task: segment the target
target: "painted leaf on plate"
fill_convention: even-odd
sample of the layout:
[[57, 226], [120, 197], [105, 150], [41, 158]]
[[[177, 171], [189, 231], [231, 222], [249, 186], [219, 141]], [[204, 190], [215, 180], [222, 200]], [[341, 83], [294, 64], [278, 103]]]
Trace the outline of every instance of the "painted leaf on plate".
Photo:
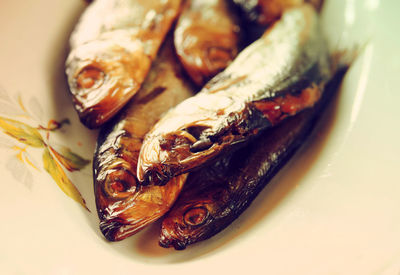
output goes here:
[[86, 210], [91, 211], [87, 207], [84, 199], [83, 199], [81, 194], [74, 184], [70, 181], [60, 164], [56, 161], [50, 152], [48, 148], [45, 148], [43, 154], [43, 162], [44, 168], [51, 176], [64, 193], [83, 206]]
[[[52, 119], [48, 121], [47, 126], [42, 126], [36, 121], [43, 121], [43, 110], [38, 99], [32, 97], [28, 103], [28, 108], [26, 108], [21, 96], [12, 97], [0, 86], [0, 129], [7, 135], [26, 146], [22, 146], [17, 144], [11, 140], [0, 137], [0, 147], [12, 149], [17, 152], [7, 163], [7, 168], [12, 174], [15, 179], [25, 184], [30, 188], [32, 184], [33, 176], [28, 166], [40, 171], [39, 166], [29, 152], [30, 147], [43, 149], [42, 159], [44, 168], [51, 176], [64, 193], [82, 205], [86, 210], [90, 211], [76, 186], [70, 180], [65, 172], [64, 168], [71, 172], [80, 170], [90, 163], [90, 162], [64, 146], [54, 148], [46, 141], [50, 141], [50, 133], [60, 129], [64, 124], [71, 124], [68, 118], [58, 121]], [[33, 127], [25, 123], [18, 120], [9, 118], [10, 116], [23, 118], [35, 121], [38, 127]], [[46, 131], [43, 135], [41, 131]], [[35, 153], [39, 151], [32, 150]]]
[[28, 125], [22, 122], [16, 120], [0, 117], [0, 126], [6, 134], [16, 139], [20, 142], [33, 147], [44, 147], [45, 143], [42, 136], [39, 131], [35, 128]]
[[57, 159], [67, 170], [71, 172], [80, 170], [90, 163], [90, 161], [84, 158], [73, 152], [68, 148], [64, 146], [59, 146], [61, 147], [57, 150], [52, 147], [49, 147], [51, 151], [53, 154]]

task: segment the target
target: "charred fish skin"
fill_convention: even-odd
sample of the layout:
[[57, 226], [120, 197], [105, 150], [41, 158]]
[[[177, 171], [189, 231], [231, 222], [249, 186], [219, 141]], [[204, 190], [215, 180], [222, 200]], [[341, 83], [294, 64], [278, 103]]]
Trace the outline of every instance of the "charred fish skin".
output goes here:
[[180, 9], [181, 0], [152, 1], [138, 0], [98, 0], [92, 2], [83, 13], [70, 39], [70, 53], [66, 61], [66, 73], [74, 106], [82, 123], [89, 128], [97, 128], [113, 117], [129, 100], [140, 88], [148, 72], [162, 42], [177, 16]]
[[213, 226], [217, 212], [221, 209], [215, 201], [220, 200], [225, 201], [224, 197], [226, 193], [226, 181], [230, 173], [234, 169], [232, 165], [232, 154], [227, 154], [216, 162], [198, 171], [189, 174], [186, 184], [182, 191], [180, 196], [168, 214], [163, 217], [159, 241], [160, 246], [167, 248], [172, 246], [177, 250], [183, 250], [188, 245], [208, 238], [207, 235], [210, 230], [214, 231], [215, 226]]
[[144, 136], [154, 123], [160, 118], [163, 113], [183, 100], [193, 95], [193, 86], [182, 77], [182, 70], [173, 50], [171, 37], [160, 50], [159, 56], [155, 61], [149, 74], [140, 91], [123, 110], [120, 114], [104, 125], [99, 134], [93, 163], [94, 173], [94, 190], [97, 210], [100, 221], [100, 230], [108, 241], [120, 241], [136, 233], [150, 223], [159, 218], [168, 211], [180, 192], [186, 179], [186, 175], [175, 177], [164, 186], [142, 186], [138, 184], [136, 173], [137, 163], [139, 152]]
[[202, 86], [210, 79], [228, 66], [238, 53], [240, 40], [239, 34], [240, 28], [235, 13], [233, 13], [225, 0], [189, 0], [185, 3], [174, 32], [174, 38], [176, 51], [179, 58], [186, 71], [191, 78], [198, 86]]
[[318, 24], [318, 17], [314, 9], [307, 4], [286, 11], [280, 20], [259, 39], [243, 50], [227, 68], [215, 77], [195, 96], [186, 100], [167, 113], [146, 136], [140, 154], [137, 174], [141, 183], [164, 184], [171, 177], [188, 172], [210, 162], [222, 153], [244, 144], [261, 131], [277, 124], [289, 117], [313, 106], [320, 99], [325, 84], [331, 77], [332, 73], [329, 55], [327, 51], [325, 41]]
[[287, 162], [302, 145], [312, 131], [326, 105], [338, 89], [347, 67], [342, 67], [337, 73], [327, 87], [322, 100], [316, 106], [288, 119], [280, 125], [269, 129], [252, 143], [210, 166], [195, 172], [190, 173], [181, 195], [173, 207], [163, 219], [159, 242], [162, 247], [173, 247], [178, 250], [184, 249], [189, 245], [210, 238], [224, 229], [230, 224], [249, 206], [259, 193], [269, 182], [273, 177]]
[[[173, 247], [178, 250], [184, 249], [189, 245], [210, 238], [221, 231], [234, 221], [250, 203], [259, 191], [257, 188], [263, 174], [266, 178], [265, 171], [270, 171], [272, 177], [280, 164], [294, 151], [294, 146], [290, 146], [293, 141], [293, 136], [297, 136], [298, 129], [289, 129], [295, 126], [303, 126], [300, 117], [306, 116], [310, 109], [296, 116], [291, 118], [275, 128], [271, 128], [266, 134], [269, 143], [263, 143], [258, 140], [237, 151], [230, 164], [234, 168], [222, 170], [216, 180], [203, 177], [203, 169], [191, 173], [185, 186], [194, 188], [197, 192], [186, 193], [184, 188], [179, 199], [171, 210], [163, 220], [159, 243], [163, 248]], [[235, 168], [241, 170], [241, 176], [234, 172]], [[242, 160], [243, 166], [237, 165]], [[258, 138], [263, 139], [264, 135]], [[280, 134], [275, 134], [276, 130]]]

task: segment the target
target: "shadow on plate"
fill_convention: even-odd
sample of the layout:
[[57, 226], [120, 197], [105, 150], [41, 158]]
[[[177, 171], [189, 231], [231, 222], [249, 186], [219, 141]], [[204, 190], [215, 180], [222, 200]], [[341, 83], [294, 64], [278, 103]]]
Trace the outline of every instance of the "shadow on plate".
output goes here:
[[[80, 122], [78, 116], [73, 107], [71, 98], [69, 93], [67, 81], [64, 71], [64, 65], [69, 51], [68, 44], [69, 37], [86, 5], [83, 1], [79, 1], [72, 9], [71, 15], [60, 30], [52, 43], [54, 51], [49, 52], [50, 57], [48, 66], [49, 76], [48, 82], [50, 83], [52, 91], [51, 98], [53, 106], [55, 120], [61, 120], [67, 118], [71, 122], [63, 130], [57, 133], [58, 141], [83, 157], [91, 161], [93, 156], [97, 135], [97, 131], [91, 131], [84, 127]], [[81, 171], [67, 174], [70, 179], [80, 192], [91, 212], [87, 212], [83, 207], [82, 210], [87, 218], [89, 226], [94, 230], [93, 234], [99, 234], [98, 221], [93, 193], [92, 174], [92, 167], [91, 163]]]

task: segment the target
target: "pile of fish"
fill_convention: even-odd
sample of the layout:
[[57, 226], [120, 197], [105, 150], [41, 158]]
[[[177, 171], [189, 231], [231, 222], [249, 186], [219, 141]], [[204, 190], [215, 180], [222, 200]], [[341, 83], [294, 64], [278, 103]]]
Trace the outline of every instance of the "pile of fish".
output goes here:
[[159, 218], [163, 218], [159, 242], [161, 246], [183, 249], [188, 245], [211, 237], [225, 228], [243, 212], [262, 189], [303, 143], [338, 87], [347, 67], [329, 53], [319, 25], [318, 0], [316, 6], [299, 0], [265, 0], [253, 1], [231, 0], [164, 0], [160, 1], [130, 0], [94, 0], [87, 7], [70, 39], [71, 51], [66, 62], [66, 71], [74, 105], [82, 123], [89, 128], [101, 128], [94, 157], [94, 190], [101, 231], [109, 241], [119, 241], [131, 236]]

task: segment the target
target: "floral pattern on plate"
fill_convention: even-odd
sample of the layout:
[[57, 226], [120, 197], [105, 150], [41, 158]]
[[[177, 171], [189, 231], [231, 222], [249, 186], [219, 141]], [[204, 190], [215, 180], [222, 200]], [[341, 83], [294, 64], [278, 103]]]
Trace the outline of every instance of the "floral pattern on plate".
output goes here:
[[65, 194], [80, 204], [89, 211], [85, 201], [80, 192], [68, 177], [66, 170], [70, 172], [79, 171], [89, 164], [90, 162], [74, 152], [66, 146], [53, 144], [50, 138], [51, 133], [60, 129], [65, 125], [70, 123], [68, 119], [58, 120], [49, 119], [46, 126], [41, 125], [39, 117], [41, 113], [40, 105], [34, 97], [29, 101], [32, 108], [38, 115], [32, 114], [25, 106], [20, 95], [15, 99], [9, 96], [4, 90], [0, 88], [0, 128], [7, 136], [12, 138], [12, 140], [1, 138], [0, 143], [4, 146], [12, 149], [14, 153], [5, 166], [11, 173], [15, 179], [30, 187], [31, 181], [33, 174], [26, 166], [30, 167], [37, 171], [41, 171], [40, 166], [32, 156], [31, 152], [35, 150], [40, 150], [41, 156], [42, 167], [52, 178]]

